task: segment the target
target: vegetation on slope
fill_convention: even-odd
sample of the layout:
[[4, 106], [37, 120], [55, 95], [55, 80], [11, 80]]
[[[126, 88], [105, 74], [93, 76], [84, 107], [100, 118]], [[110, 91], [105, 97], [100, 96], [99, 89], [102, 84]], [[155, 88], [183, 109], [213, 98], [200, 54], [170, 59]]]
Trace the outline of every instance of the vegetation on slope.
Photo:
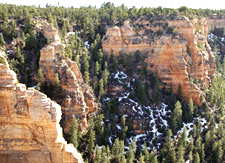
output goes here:
[[[84, 81], [92, 87], [98, 100], [102, 107], [102, 109], [97, 116], [89, 120], [89, 126], [86, 134], [82, 135], [78, 130], [78, 126], [76, 118], [71, 124], [71, 129], [68, 135], [67, 140], [72, 143], [78, 148], [88, 162], [168, 162], [184, 162], [188, 160], [191, 162], [221, 162], [225, 159], [224, 152], [225, 148], [224, 127], [224, 65], [221, 66], [221, 60], [217, 57], [217, 63], [218, 73], [217, 77], [208, 91], [206, 89], [207, 97], [202, 106], [197, 106], [193, 104], [192, 100], [187, 104], [187, 99], [181, 100], [182, 87], [179, 89], [178, 96], [174, 95], [171, 89], [160, 88], [160, 81], [156, 72], [148, 75], [144, 59], [137, 50], [135, 55], [128, 54], [117, 57], [112, 53], [108, 59], [102, 52], [101, 47], [101, 38], [105, 33], [107, 26], [122, 25], [125, 19], [129, 19], [134, 20], [142, 16], [148, 16], [150, 21], [154, 19], [162, 19], [161, 15], [165, 15], [168, 19], [174, 19], [177, 14], [183, 14], [191, 18], [195, 16], [209, 16], [216, 13], [220, 19], [225, 13], [225, 10], [191, 9], [184, 7], [177, 9], [161, 8], [142, 8], [138, 9], [134, 7], [129, 9], [123, 5], [116, 7], [109, 2], [104, 4], [98, 9], [93, 7], [69, 8], [50, 6], [44, 8], [27, 6], [21, 6], [0, 4], [0, 46], [6, 51], [11, 68], [17, 73], [19, 80], [29, 86], [37, 85], [37, 89], [39, 89], [46, 93], [50, 98], [60, 98], [63, 92], [60, 90], [59, 85], [60, 80], [56, 80], [56, 84], [43, 83], [43, 75], [41, 70], [38, 65], [40, 54], [40, 49], [50, 42], [41, 33], [36, 31], [34, 27], [33, 20], [46, 19], [56, 27], [60, 32], [60, 36], [66, 46], [62, 51], [62, 55], [76, 61], [83, 75]], [[136, 144], [135, 133], [130, 120], [120, 112], [119, 97], [109, 95], [107, 91], [114, 83], [118, 84], [120, 79], [111, 77], [118, 72], [125, 71], [132, 87], [123, 87], [125, 91], [130, 93], [128, 98], [143, 106], [157, 107], [163, 102], [168, 105], [167, 109], [171, 111], [171, 116], [167, 117], [169, 127], [161, 126], [162, 136], [158, 138], [148, 137], [141, 143]], [[224, 36], [224, 31], [214, 29], [213, 33], [219, 37]], [[202, 128], [201, 118], [205, 118], [207, 124]], [[66, 36], [68, 31], [74, 31], [75, 35]], [[157, 148], [148, 148], [150, 141], [155, 147], [159, 144]], [[182, 128], [184, 128], [180, 135], [176, 133]], [[10, 51], [12, 47], [15, 47], [15, 53]], [[182, 127], [191, 124], [189, 129]], [[150, 111], [146, 112], [146, 116], [150, 116]], [[85, 42], [91, 46], [85, 46]], [[106, 97], [111, 97], [109, 101]]]

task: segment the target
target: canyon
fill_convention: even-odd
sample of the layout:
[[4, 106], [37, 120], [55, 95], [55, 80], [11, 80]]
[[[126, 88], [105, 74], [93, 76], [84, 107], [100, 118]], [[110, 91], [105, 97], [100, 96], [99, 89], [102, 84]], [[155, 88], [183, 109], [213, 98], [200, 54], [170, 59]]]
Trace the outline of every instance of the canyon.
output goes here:
[[65, 46], [61, 42], [59, 37], [58, 32], [53, 26], [45, 21], [41, 22], [36, 25], [37, 30], [41, 31], [47, 39], [49, 39], [51, 43], [40, 50], [40, 58], [39, 65], [43, 72], [44, 76], [44, 82], [55, 84], [55, 74], [58, 73], [60, 81], [60, 86], [63, 92], [65, 97], [58, 102], [61, 105], [63, 114], [62, 119], [64, 133], [68, 133], [70, 124], [72, 121], [73, 114], [74, 116], [79, 119], [80, 124], [79, 129], [84, 132], [88, 125], [87, 126], [88, 115], [94, 114], [98, 109], [93, 92], [91, 91], [89, 85], [85, 84], [83, 80], [82, 75], [77, 65], [77, 63], [68, 58], [64, 58], [61, 53], [62, 46]]
[[[15, 163], [19, 162], [28, 163], [65, 163], [83, 163], [82, 157], [73, 146], [72, 144], [67, 144], [62, 135], [62, 129], [59, 124], [62, 115], [61, 108], [56, 102], [52, 101], [44, 94], [31, 87], [27, 89], [25, 85], [18, 83], [16, 75], [14, 71], [10, 70], [6, 58], [4, 64], [0, 62], [0, 132], [0, 162], [5, 162]], [[5, 58], [5, 53], [1, 51], [0, 58]]]
[[[197, 105], [201, 105], [201, 97], [205, 96], [203, 90], [209, 86], [216, 70], [215, 58], [207, 41], [208, 31], [207, 18], [195, 18], [191, 20], [181, 15], [178, 15], [172, 18], [156, 18], [142, 17], [131, 23], [129, 20], [125, 21], [123, 26], [120, 27], [116, 26], [109, 28], [102, 40], [102, 48], [104, 53], [108, 55], [112, 53], [117, 56], [130, 53], [133, 54], [138, 50], [142, 56], [144, 56], [148, 71], [151, 72], [158, 72], [162, 85], [160, 86], [168, 88], [172, 87], [174, 93], [177, 93], [179, 84], [182, 86], [183, 98], [187, 96], [188, 101], [191, 97]], [[198, 82], [193, 82], [194, 80]]]

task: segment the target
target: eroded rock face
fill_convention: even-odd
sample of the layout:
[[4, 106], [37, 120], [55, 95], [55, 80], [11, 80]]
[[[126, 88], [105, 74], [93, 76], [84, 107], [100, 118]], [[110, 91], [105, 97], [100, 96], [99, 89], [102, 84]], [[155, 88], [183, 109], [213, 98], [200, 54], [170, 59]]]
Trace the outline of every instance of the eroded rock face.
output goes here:
[[[121, 53], [130, 53], [134, 54], [138, 49], [145, 58], [148, 65], [148, 70], [153, 72], [157, 71], [163, 84], [168, 88], [172, 85], [175, 94], [180, 83], [183, 91], [186, 95], [188, 99], [192, 98], [195, 103], [199, 105], [201, 104], [200, 99], [202, 93], [201, 89], [208, 87], [211, 81], [214, 77], [214, 73], [216, 69], [215, 58], [207, 41], [208, 27], [206, 19], [196, 19], [190, 20], [185, 17], [179, 16], [172, 20], [155, 20], [151, 22], [143, 16], [134, 23], [136, 27], [134, 28], [129, 21], [125, 21], [123, 26], [121, 28], [117, 27], [109, 28], [105, 36], [103, 37], [102, 42], [103, 52], [106, 54], [110, 54], [112, 49], [117, 56]], [[169, 33], [169, 27], [180, 34], [173, 33]], [[191, 78], [198, 80], [198, 85], [192, 82]], [[138, 25], [139, 29], [136, 29]]]
[[4, 65], [0, 63], [0, 162], [5, 163], [16, 163], [20, 162], [27, 163], [62, 163], [66, 162], [71, 163], [83, 163], [82, 157], [72, 145], [68, 145], [62, 136], [62, 129], [59, 124], [62, 115], [60, 106], [56, 103], [52, 101], [44, 94], [32, 88], [26, 89], [26, 85], [17, 83], [16, 73], [10, 70], [8, 64]]
[[54, 84], [55, 82], [55, 73], [58, 72], [60, 80], [60, 85], [62, 89], [65, 94], [65, 98], [61, 99], [60, 106], [61, 104], [63, 115], [63, 124], [64, 132], [67, 133], [69, 129], [69, 126], [72, 120], [72, 115], [74, 115], [80, 119], [80, 128], [83, 132], [87, 127], [87, 122], [88, 114], [92, 113], [97, 111], [97, 107], [95, 103], [95, 99], [90, 89], [83, 81], [82, 75], [78, 67], [76, 62], [72, 61], [68, 58], [63, 59], [60, 55], [61, 49], [62, 44], [58, 36], [58, 31], [51, 25], [44, 21], [39, 27], [40, 29], [41, 27], [46, 38], [51, 40], [51, 44], [40, 50], [40, 60], [39, 65], [43, 71], [45, 81]]

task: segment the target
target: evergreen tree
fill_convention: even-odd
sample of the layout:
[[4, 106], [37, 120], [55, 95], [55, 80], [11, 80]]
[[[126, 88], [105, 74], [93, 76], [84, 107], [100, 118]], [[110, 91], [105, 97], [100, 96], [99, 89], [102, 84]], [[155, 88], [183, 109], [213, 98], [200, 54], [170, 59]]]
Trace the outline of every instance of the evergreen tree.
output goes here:
[[188, 106], [188, 122], [192, 121], [194, 112], [194, 107], [193, 103], [192, 98], [190, 98]]
[[145, 105], [146, 101], [146, 93], [145, 86], [140, 86], [140, 100], [142, 105]]
[[4, 46], [5, 44], [4, 38], [2, 33], [1, 35], [0, 33], [0, 46]]
[[104, 94], [104, 85], [102, 77], [99, 82], [99, 100]]
[[194, 158], [193, 163], [200, 163], [200, 158], [198, 153], [199, 152], [195, 153], [195, 157]]
[[188, 150], [190, 152], [188, 153], [193, 152], [194, 146], [194, 142], [191, 134], [190, 139], [188, 146]]
[[67, 33], [67, 29], [66, 22], [64, 19], [63, 23], [62, 32], [63, 37], [65, 37]]
[[93, 154], [95, 145], [95, 137], [94, 124], [93, 119], [90, 119], [89, 121], [88, 128], [87, 137], [88, 147], [87, 152], [89, 157]]
[[144, 157], [141, 152], [139, 159], [139, 163], [145, 163], [144, 158]]
[[123, 66], [125, 62], [124, 54], [122, 54], [122, 51], [119, 52], [118, 63]]
[[193, 155], [191, 150], [188, 155], [188, 158], [187, 158], [189, 161], [190, 162], [194, 161], [193, 160]]
[[97, 54], [97, 61], [99, 62], [100, 66], [103, 60], [104, 55], [103, 54], [101, 49], [100, 48]]
[[89, 73], [90, 72], [86, 71], [84, 73], [84, 81], [87, 85], [89, 82]]
[[94, 75], [97, 76], [99, 75], [100, 68], [100, 66], [97, 60], [95, 64]]
[[182, 112], [181, 105], [179, 101], [177, 101], [175, 105], [175, 110], [174, 108], [173, 115], [172, 126], [173, 132], [176, 132], [182, 124]]
[[127, 163], [133, 163], [135, 157], [136, 149], [136, 143], [134, 137], [133, 140], [129, 146], [129, 151], [127, 153]]
[[135, 53], [135, 61], [136, 63], [140, 62], [141, 59], [140, 52], [138, 49]]
[[41, 68], [38, 69], [38, 75], [37, 73], [38, 77], [38, 81], [40, 82], [43, 82], [44, 78], [43, 72]]
[[109, 74], [110, 74], [108, 70], [107, 69], [106, 67], [102, 74], [103, 84], [104, 82], [104, 88], [105, 88], [108, 82]]
[[224, 152], [222, 148], [222, 144], [221, 141], [216, 142], [216, 140], [213, 145], [212, 152], [212, 162], [217, 163], [221, 163], [223, 159], [223, 154]]
[[184, 155], [185, 153], [183, 145], [181, 145], [178, 147], [177, 158], [177, 163], [185, 163]]
[[80, 59], [79, 55], [76, 55], [75, 58], [75, 62], [76, 62], [79, 69], [80, 69]]
[[126, 125], [126, 118], [124, 114], [121, 119], [120, 126], [121, 124], [121, 130], [119, 134], [119, 138], [120, 140], [124, 140], [126, 135], [126, 133], [128, 129], [128, 127]]
[[10, 36], [12, 38], [16, 38], [16, 24], [14, 20], [12, 22]]
[[225, 76], [225, 59], [224, 57], [222, 66], [223, 70], [223, 74], [222, 72], [223, 79]]
[[187, 130], [185, 126], [183, 129], [183, 131], [180, 137], [178, 142], [178, 146], [183, 145], [181, 146], [186, 147], [187, 143]]
[[60, 87], [60, 83], [59, 74], [57, 73], [55, 73], [55, 87], [58, 88]]
[[175, 163], [176, 161], [176, 154], [174, 145], [172, 141], [172, 133], [170, 129], [167, 134], [167, 135], [163, 149], [162, 149], [160, 154], [165, 163]]
[[112, 105], [111, 109], [113, 114], [116, 114], [117, 110], [117, 107], [115, 98], [114, 97], [112, 101]]
[[123, 141], [119, 141], [119, 139], [117, 138], [114, 143], [112, 148], [113, 162], [118, 162], [118, 163], [122, 161], [123, 159], [123, 157], [124, 153], [123, 155], [124, 151], [124, 143]]
[[69, 143], [72, 143], [76, 149], [77, 148], [78, 148], [80, 136], [81, 135], [78, 131], [78, 123], [76, 118], [74, 117], [73, 116], [73, 121], [71, 122], [69, 132], [68, 131], [69, 139]]
[[101, 163], [102, 161], [102, 150], [101, 149], [97, 147], [97, 149], [94, 163]]
[[110, 60], [111, 66], [112, 71], [115, 72], [117, 71], [117, 67], [116, 58], [113, 52], [113, 50], [111, 50]]

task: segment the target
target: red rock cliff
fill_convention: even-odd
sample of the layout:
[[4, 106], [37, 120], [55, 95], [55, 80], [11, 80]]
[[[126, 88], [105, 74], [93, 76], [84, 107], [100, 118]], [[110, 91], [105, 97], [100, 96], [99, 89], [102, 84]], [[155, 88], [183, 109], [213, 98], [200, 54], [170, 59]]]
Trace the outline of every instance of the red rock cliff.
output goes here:
[[[60, 106], [56, 103], [52, 101], [44, 94], [32, 88], [26, 89], [26, 85], [17, 83], [16, 73], [10, 70], [7, 61], [5, 65], [0, 63], [0, 162], [3, 163], [63, 163], [83, 163], [82, 157], [72, 145], [67, 143], [62, 136], [62, 129], [59, 124], [62, 115]], [[0, 52], [0, 56], [4, 55]]]
[[87, 122], [88, 114], [96, 112], [97, 108], [95, 104], [95, 99], [90, 89], [83, 81], [82, 75], [76, 63], [67, 58], [63, 59], [60, 55], [61, 51], [61, 46], [63, 46], [58, 35], [58, 31], [50, 24], [46, 22], [41, 22], [43, 23], [38, 24], [37, 28], [41, 29], [46, 38], [49, 38], [51, 41], [50, 45], [49, 45], [40, 50], [40, 59], [39, 66], [42, 68], [44, 76], [44, 80], [51, 83], [55, 84], [55, 73], [58, 72], [60, 80], [60, 85], [62, 89], [66, 96], [62, 100], [60, 104], [62, 108], [63, 116], [63, 124], [64, 132], [68, 133], [69, 126], [72, 120], [72, 115], [74, 115], [80, 119], [80, 129], [83, 130], [87, 128]]
[[[209, 86], [212, 78], [214, 78], [214, 73], [216, 69], [215, 63], [215, 59], [207, 40], [208, 28], [206, 19], [196, 19], [190, 20], [186, 17], [178, 16], [172, 20], [158, 20], [150, 21], [143, 17], [134, 22], [135, 26], [139, 26], [139, 29], [135, 28], [127, 20], [121, 28], [117, 27], [109, 28], [105, 36], [103, 37], [102, 42], [103, 52], [106, 54], [110, 54], [112, 49], [115, 55], [119, 55], [119, 52], [126, 53], [134, 53], [138, 50], [146, 57], [145, 61], [147, 62], [149, 71], [158, 71], [161, 81], [165, 84], [167, 88], [171, 85], [173, 86], [174, 92], [177, 92], [178, 85], [181, 84], [184, 97], [186, 93], [188, 99], [192, 98], [196, 104], [201, 105], [200, 98], [203, 93], [201, 89]], [[194, 84], [190, 78], [198, 80], [198, 85]], [[167, 32], [169, 28], [173, 29], [173, 34]]]

